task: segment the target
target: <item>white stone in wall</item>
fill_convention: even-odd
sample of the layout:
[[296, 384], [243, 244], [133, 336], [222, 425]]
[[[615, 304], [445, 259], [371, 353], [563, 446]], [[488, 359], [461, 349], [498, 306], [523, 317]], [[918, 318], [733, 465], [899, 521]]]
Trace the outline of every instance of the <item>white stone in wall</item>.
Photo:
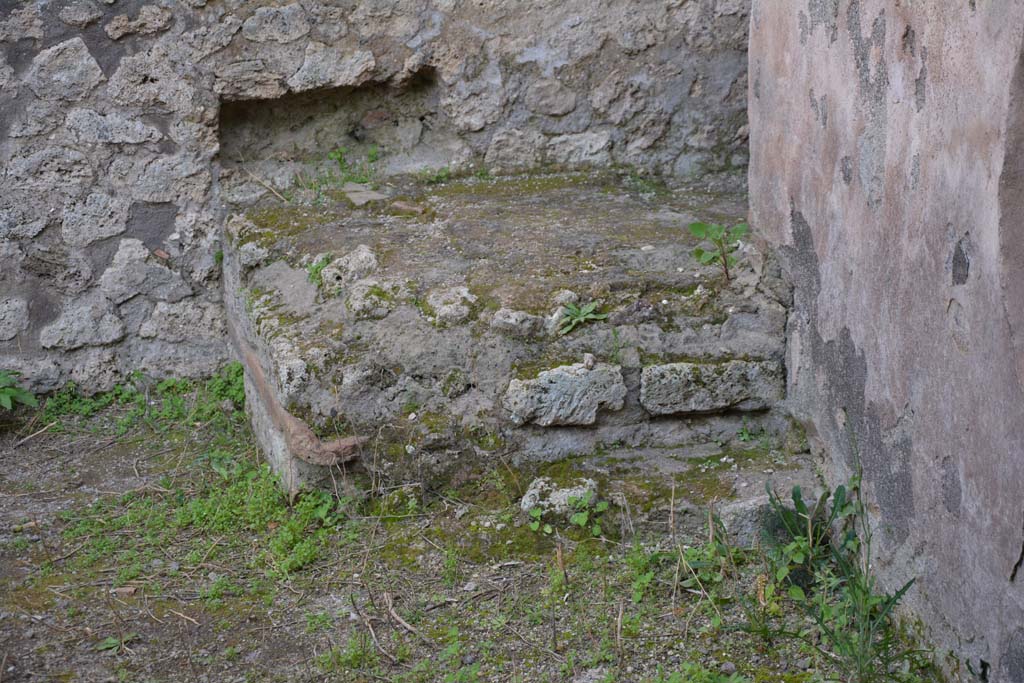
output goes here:
[[93, 291], [78, 299], [70, 299], [66, 301], [57, 320], [42, 329], [40, 335], [40, 342], [43, 348], [69, 350], [83, 347], [108, 344], [121, 340], [125, 333], [125, 326], [118, 316], [112, 303], [100, 293]]
[[255, 42], [267, 42], [288, 43], [299, 39], [309, 33], [311, 27], [304, 9], [300, 4], [295, 3], [284, 7], [261, 7], [256, 10], [253, 15], [244, 22], [242, 32], [246, 39]]
[[369, 278], [355, 281], [351, 286], [345, 304], [347, 309], [360, 319], [380, 319], [385, 317], [397, 306], [399, 298], [406, 292], [400, 282], [386, 279]]
[[646, 92], [650, 86], [649, 78], [644, 74], [629, 74], [619, 70], [613, 70], [590, 95], [590, 102], [594, 108], [605, 116], [611, 124], [622, 125], [647, 107]]
[[63, 212], [62, 235], [65, 242], [76, 247], [84, 247], [96, 241], [120, 234], [125, 231], [130, 207], [129, 202], [103, 193], [92, 193], [83, 200], [66, 205]]
[[10, 85], [14, 85], [14, 70], [7, 62], [3, 54], [0, 52], [0, 92], [4, 91]]
[[511, 380], [502, 403], [516, 425], [532, 423], [542, 426], [571, 425], [594, 425], [600, 408], [615, 411], [622, 409], [627, 392], [619, 365], [579, 363], [540, 372], [535, 380]]
[[551, 160], [556, 163], [571, 166], [594, 165], [604, 165], [610, 162], [611, 137], [607, 131], [601, 131], [557, 136], [549, 141], [548, 154]]
[[442, 106], [450, 117], [454, 126], [459, 130], [466, 132], [476, 132], [499, 119], [506, 101], [506, 95], [503, 74], [499, 63], [493, 59], [488, 61], [477, 77], [470, 81], [457, 81], [452, 87], [447, 89], [441, 101]]
[[270, 70], [264, 60], [259, 58], [239, 60], [228, 63], [215, 71], [217, 79], [213, 90], [220, 95], [236, 97], [243, 99], [271, 99], [284, 95], [287, 91], [280, 74], [275, 73]]
[[17, 298], [0, 299], [0, 341], [8, 341], [13, 339], [21, 332], [27, 329], [29, 323], [28, 314], [28, 303], [23, 299]]
[[360, 85], [370, 77], [376, 65], [373, 53], [369, 51], [358, 51], [354, 53], [342, 46], [329, 46], [316, 42], [311, 42], [306, 48], [303, 64], [287, 81], [289, 88], [296, 92], [324, 87], [335, 87]]
[[191, 288], [180, 275], [157, 261], [139, 239], [122, 239], [111, 264], [100, 278], [100, 287], [103, 293], [116, 303], [122, 303], [140, 294], [144, 294], [155, 299], [174, 302], [193, 294]]
[[140, 121], [118, 113], [102, 114], [90, 109], [76, 108], [69, 112], [65, 124], [72, 132], [78, 142], [97, 143], [118, 143], [137, 144], [159, 140], [162, 136], [159, 130]]
[[180, 206], [188, 200], [201, 201], [209, 187], [211, 178], [208, 165], [199, 159], [187, 153], [154, 158], [147, 156], [132, 157], [124, 156], [115, 158], [109, 167], [108, 176], [130, 188], [131, 196], [136, 200], [156, 203], [167, 202], [178, 202]]
[[61, 21], [69, 25], [79, 28], [84, 28], [93, 23], [102, 17], [102, 12], [89, 0], [75, 0], [60, 10], [58, 17]]
[[783, 374], [779, 364], [772, 361], [755, 361], [733, 360], [717, 363], [696, 363], [684, 362], [644, 367], [642, 372], [640, 403], [652, 415], [667, 415], [681, 413], [706, 413], [732, 409], [745, 410], [760, 410], [768, 408], [784, 396]]
[[207, 341], [223, 339], [226, 334], [226, 328], [223, 309], [218, 305], [208, 302], [186, 301], [176, 303], [158, 302], [149, 318], [140, 326], [139, 337], [159, 339], [163, 341], [178, 343]]
[[142, 8], [137, 18], [133, 20], [126, 15], [118, 15], [106, 25], [105, 31], [110, 38], [117, 40], [126, 35], [133, 34], [150, 35], [165, 30], [170, 26], [173, 16], [169, 9], [150, 5]]
[[12, 138], [19, 138], [45, 134], [54, 130], [64, 119], [64, 113], [60, 103], [40, 101], [36, 101], [28, 104], [23, 112], [14, 116], [11, 125], [8, 135]]
[[29, 239], [38, 235], [47, 225], [47, 219], [34, 214], [23, 205], [13, 202], [7, 203], [0, 197], [0, 240]]
[[[30, 38], [36, 40], [42, 40], [44, 36], [44, 28], [41, 13], [41, 7], [35, 3], [25, 3], [20, 7], [10, 12], [6, 20], [0, 20], [0, 41], [15, 41]], [[4, 10], [18, 4], [10, 2], [4, 5]]]
[[544, 137], [536, 130], [506, 129], [498, 132], [494, 135], [485, 156], [485, 163], [498, 173], [511, 170], [531, 168], [537, 165], [540, 151], [545, 143]]
[[126, 106], [148, 107], [160, 104], [165, 105], [172, 111], [184, 113], [192, 111], [195, 90], [186, 79], [181, 78], [171, 67], [170, 56], [159, 44], [147, 51], [124, 57], [108, 83], [107, 92], [116, 103]]
[[76, 37], [40, 52], [33, 60], [25, 77], [25, 81], [33, 92], [41, 99], [78, 101], [85, 97], [104, 80], [103, 72], [80, 37]]
[[41, 198], [55, 194], [66, 195], [77, 195], [94, 182], [94, 172], [88, 158], [82, 153], [69, 147], [53, 146], [44, 148], [36, 152], [30, 152], [31, 148], [25, 150], [21, 156], [14, 157], [7, 166], [7, 176], [16, 182], [20, 188], [36, 194]]
[[552, 116], [563, 116], [573, 111], [576, 107], [576, 94], [556, 79], [542, 79], [533, 83], [527, 91], [525, 101], [528, 108], [536, 113]]
[[117, 358], [113, 350], [106, 348], [93, 348], [77, 351], [73, 356], [71, 378], [78, 386], [91, 393], [110, 390], [119, 382], [121, 376], [117, 363]]

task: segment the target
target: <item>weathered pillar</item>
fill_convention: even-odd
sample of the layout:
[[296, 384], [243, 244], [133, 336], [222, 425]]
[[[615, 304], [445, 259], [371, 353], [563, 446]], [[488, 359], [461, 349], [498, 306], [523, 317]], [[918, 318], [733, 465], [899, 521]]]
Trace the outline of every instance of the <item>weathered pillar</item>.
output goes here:
[[936, 645], [961, 657], [960, 676], [969, 681], [968, 668], [990, 681], [1024, 681], [1024, 296], [1024, 68], [1021, 51], [1024, 9], [1022, 0], [915, 2], [895, 0], [755, 0], [751, 26], [750, 91], [752, 221], [756, 231], [785, 248], [797, 291], [790, 325], [789, 394], [834, 460], [837, 480], [862, 465], [876, 526], [874, 564], [891, 588], [915, 575], [919, 580], [906, 601], [911, 613], [922, 619]]

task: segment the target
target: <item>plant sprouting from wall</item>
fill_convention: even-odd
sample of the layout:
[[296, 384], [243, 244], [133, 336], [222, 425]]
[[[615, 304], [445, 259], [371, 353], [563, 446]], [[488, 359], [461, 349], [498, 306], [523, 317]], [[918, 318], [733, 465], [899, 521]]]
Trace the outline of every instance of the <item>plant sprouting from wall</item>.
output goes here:
[[907, 647], [895, 622], [894, 611], [915, 582], [912, 578], [892, 594], [882, 590], [870, 568], [872, 531], [865, 513], [858, 476], [846, 487], [840, 485], [831, 496], [827, 491], [812, 508], [804, 504], [798, 487], [793, 490], [793, 508], [783, 505], [778, 496], [769, 489], [770, 503], [789, 538], [768, 555], [775, 566], [774, 578], [789, 583], [788, 596], [802, 607], [816, 628], [818, 639], [808, 638], [806, 632], [784, 634], [797, 637], [813, 647], [833, 665], [843, 680], [852, 683], [871, 683], [912, 680], [903, 674], [910, 668], [920, 668], [923, 651]]
[[306, 268], [309, 281], [319, 288], [323, 285], [322, 272], [326, 266], [330, 264], [332, 259], [330, 254], [325, 254], [316, 260], [308, 264]]
[[689, 231], [694, 237], [711, 243], [712, 247], [708, 249], [699, 246], [693, 250], [692, 255], [703, 265], [716, 264], [722, 271], [727, 284], [731, 281], [730, 269], [737, 264], [738, 260], [734, 253], [739, 249], [741, 239], [749, 232], [749, 226], [743, 222], [729, 227], [719, 224], [696, 222], [689, 225]]
[[9, 411], [13, 410], [15, 405], [19, 404], [30, 407], [36, 407], [38, 403], [34, 395], [28, 391], [20, 387], [17, 380], [19, 373], [12, 371], [6, 371], [0, 370], [0, 408]]
[[565, 310], [560, 325], [559, 334], [563, 336], [568, 334], [573, 331], [576, 327], [592, 321], [600, 321], [607, 318], [608, 314], [597, 312], [598, 302], [591, 302], [581, 307], [571, 303], [565, 305]]

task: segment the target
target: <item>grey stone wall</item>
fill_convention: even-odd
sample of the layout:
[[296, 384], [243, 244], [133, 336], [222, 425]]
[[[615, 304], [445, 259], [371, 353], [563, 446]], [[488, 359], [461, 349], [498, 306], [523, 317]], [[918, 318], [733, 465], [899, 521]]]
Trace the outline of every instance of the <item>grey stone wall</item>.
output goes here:
[[862, 466], [876, 532], [873, 562], [891, 588], [917, 576], [907, 604], [942, 651], [956, 654], [943, 662], [959, 680], [1024, 681], [1024, 497], [1024, 307], [1024, 72], [1021, 43], [1024, 32], [1024, 5], [1021, 1], [908, 3], [897, 0], [757, 0], [751, 13], [750, 75], [752, 224], [771, 241], [785, 246], [797, 293], [789, 327], [789, 393], [795, 408], [812, 422], [819, 442], [834, 455], [837, 480]]
[[441, 0], [246, 2], [238, 0], [39, 0], [5, 1], [0, 11], [0, 367], [23, 371], [37, 390], [50, 390], [71, 379], [90, 390], [106, 388], [133, 369], [155, 374], [200, 375], [227, 358], [220, 289], [219, 237], [225, 199], [245, 202], [292, 183], [297, 168], [325, 155], [342, 137], [354, 145], [380, 145], [386, 173], [480, 165], [504, 171], [550, 163], [567, 166], [624, 164], [682, 176], [745, 164], [747, 3], [742, 0], [472, 2]]

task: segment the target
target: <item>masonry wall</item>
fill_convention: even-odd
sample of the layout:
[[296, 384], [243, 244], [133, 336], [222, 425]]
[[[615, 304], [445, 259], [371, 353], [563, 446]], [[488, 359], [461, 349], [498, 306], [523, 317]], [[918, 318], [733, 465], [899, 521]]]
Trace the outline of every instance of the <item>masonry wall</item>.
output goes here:
[[[503, 172], [549, 165], [568, 167], [622, 164], [682, 176], [745, 165], [746, 0], [620, 1], [456, 2], [449, 0], [246, 2], [239, 0], [34, 0], [0, 5], [0, 368], [21, 370], [36, 390], [50, 390], [72, 379], [88, 390], [106, 389], [133, 369], [157, 375], [202, 375], [227, 359], [218, 256], [224, 199], [256, 201], [269, 185], [287, 190], [295, 168], [278, 163], [322, 160], [334, 145], [379, 139], [389, 172], [480, 166]], [[311, 131], [294, 146], [292, 120]], [[324, 115], [307, 126], [308, 111]]]
[[944, 663], [962, 680], [1023, 681], [1024, 675], [1024, 333], [1024, 75], [1021, 48], [1024, 6], [1021, 1], [908, 2], [896, 0], [757, 0], [751, 13], [750, 84], [752, 221], [757, 231], [785, 247], [797, 297], [789, 326], [789, 383], [795, 406], [816, 428], [816, 438], [834, 455], [837, 480], [862, 466], [876, 530], [873, 562], [891, 588], [917, 576], [907, 604], [943, 651], [956, 654]]

